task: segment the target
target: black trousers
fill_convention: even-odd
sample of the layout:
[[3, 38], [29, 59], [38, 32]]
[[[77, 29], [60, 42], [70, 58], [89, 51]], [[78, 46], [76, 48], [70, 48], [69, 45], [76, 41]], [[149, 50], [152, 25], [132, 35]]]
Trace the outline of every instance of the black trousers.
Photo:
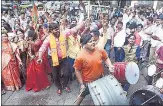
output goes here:
[[25, 68], [26, 68], [26, 66], [27, 54], [26, 52], [22, 52], [21, 54], [20, 52], [20, 57]]
[[[65, 59], [59, 60], [59, 65], [57, 66], [52, 66], [52, 71], [53, 79], [55, 84], [58, 89], [63, 89], [61, 88], [67, 87], [69, 79], [69, 75], [70, 77], [69, 72], [69, 65], [66, 57]], [[52, 64], [52, 60], [51, 59], [51, 64]], [[52, 58], [48, 58], [50, 59]]]
[[[20, 52], [20, 57], [22, 61], [23, 65], [20, 69], [21, 71], [21, 76], [20, 76], [22, 80], [23, 83], [27, 82], [25, 81], [26, 79], [26, 73], [27, 65], [26, 67], [27, 54], [26, 52], [22, 52], [21, 54]], [[25, 78], [24, 79], [24, 77], [25, 77]]]

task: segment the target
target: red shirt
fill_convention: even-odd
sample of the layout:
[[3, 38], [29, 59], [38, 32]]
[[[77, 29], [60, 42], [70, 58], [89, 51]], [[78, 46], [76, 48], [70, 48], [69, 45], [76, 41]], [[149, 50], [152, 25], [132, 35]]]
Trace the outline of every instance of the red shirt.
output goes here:
[[[162, 61], [163, 61], [163, 46], [162, 46], [155, 52], [158, 54], [158, 58]], [[158, 64], [159, 68], [162, 68], [163, 70], [163, 64]]]
[[141, 37], [138, 32], [134, 32], [136, 33], [134, 34], [136, 38], [135, 40], [135, 44], [138, 46], [140, 46], [141, 38]]

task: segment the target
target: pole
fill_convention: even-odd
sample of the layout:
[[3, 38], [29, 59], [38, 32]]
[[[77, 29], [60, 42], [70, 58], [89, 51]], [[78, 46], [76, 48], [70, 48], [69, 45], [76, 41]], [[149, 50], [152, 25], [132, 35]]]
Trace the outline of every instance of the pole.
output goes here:
[[98, 5], [100, 6], [98, 6], [101, 13], [101, 10], [100, 1], [98, 0]]
[[88, 18], [90, 18], [90, 1], [88, 1], [88, 13], [87, 11], [88, 15], [87, 13]]
[[159, 0], [154, 1], [153, 9], [154, 7], [155, 11], [157, 6], [158, 1]]
[[131, 7], [134, 7], [135, 4], [139, 2], [136, 0], [135, 1], [131, 1]]

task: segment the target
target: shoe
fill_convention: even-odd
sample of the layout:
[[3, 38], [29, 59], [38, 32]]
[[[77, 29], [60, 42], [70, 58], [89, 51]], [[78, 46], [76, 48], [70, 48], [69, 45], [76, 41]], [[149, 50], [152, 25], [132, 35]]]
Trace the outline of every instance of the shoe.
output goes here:
[[69, 93], [71, 92], [70, 88], [69, 87], [65, 87], [64, 90]]
[[62, 90], [60, 89], [59, 90], [58, 88], [57, 93], [59, 97], [62, 93]]
[[73, 79], [71, 78], [68, 80], [73, 81]]
[[48, 87], [42, 89], [42, 90], [46, 90], [50, 88], [50, 86], [46, 86]]
[[7, 94], [6, 93], [4, 89], [3, 89], [1, 93], [1, 95]]
[[51, 87], [49, 86], [48, 86], [44, 89], [49, 89]]

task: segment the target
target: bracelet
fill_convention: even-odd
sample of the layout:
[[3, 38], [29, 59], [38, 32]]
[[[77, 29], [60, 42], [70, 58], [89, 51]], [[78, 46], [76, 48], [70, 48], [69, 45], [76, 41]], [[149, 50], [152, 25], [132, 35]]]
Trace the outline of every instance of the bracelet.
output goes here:
[[80, 84], [80, 86], [82, 85], [86, 86], [84, 84]]

